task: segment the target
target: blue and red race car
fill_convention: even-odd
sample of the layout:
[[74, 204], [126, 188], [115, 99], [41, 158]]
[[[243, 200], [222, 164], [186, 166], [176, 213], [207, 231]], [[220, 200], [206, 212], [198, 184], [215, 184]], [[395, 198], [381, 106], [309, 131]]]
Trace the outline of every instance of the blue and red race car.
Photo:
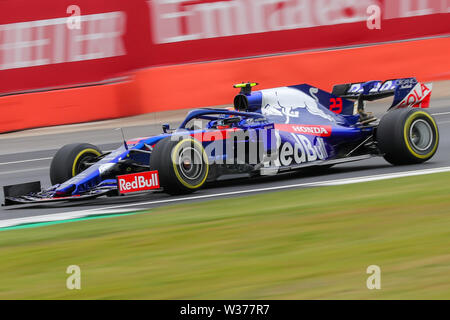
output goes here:
[[[50, 169], [52, 187], [41, 190], [40, 181], [4, 187], [5, 205], [87, 199], [102, 196], [113, 196], [152, 190], [162, 190], [170, 194], [182, 194], [196, 191], [207, 183], [228, 176], [245, 175], [252, 176], [274, 174], [311, 166], [329, 167], [337, 164], [381, 156], [394, 165], [419, 163], [429, 160], [436, 152], [439, 142], [438, 126], [432, 116], [424, 110], [429, 106], [432, 84], [423, 84], [412, 78], [335, 85], [331, 94], [310, 85], [304, 84], [256, 91], [252, 90], [256, 83], [245, 83], [234, 86], [242, 91], [234, 98], [234, 109], [198, 109], [190, 112], [178, 128], [174, 130], [163, 124], [163, 134], [126, 141], [117, 149], [109, 153], [103, 153], [96, 146], [89, 144], [72, 144], [62, 147], [53, 158]], [[393, 103], [380, 120], [365, 111], [365, 102], [380, 99], [393, 95]]]

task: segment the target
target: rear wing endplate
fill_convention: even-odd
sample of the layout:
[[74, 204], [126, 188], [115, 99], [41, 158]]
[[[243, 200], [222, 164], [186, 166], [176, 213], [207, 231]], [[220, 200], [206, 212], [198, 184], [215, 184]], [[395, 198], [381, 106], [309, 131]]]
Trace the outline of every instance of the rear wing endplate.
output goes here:
[[428, 108], [430, 100], [432, 88], [432, 84], [424, 84], [419, 82], [414, 78], [402, 78], [383, 81], [371, 81], [360, 83], [354, 83], [335, 85], [333, 88], [332, 94], [346, 99], [352, 99], [362, 101], [372, 101], [394, 96], [393, 102], [389, 109], [403, 108], [412, 106], [415, 107]]

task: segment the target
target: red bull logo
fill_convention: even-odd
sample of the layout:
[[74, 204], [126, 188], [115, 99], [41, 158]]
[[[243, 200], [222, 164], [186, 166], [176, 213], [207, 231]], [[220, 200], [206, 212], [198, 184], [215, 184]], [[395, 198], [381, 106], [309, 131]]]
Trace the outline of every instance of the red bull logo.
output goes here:
[[158, 189], [160, 188], [158, 171], [150, 171], [148, 172], [144, 172], [133, 174], [117, 176], [117, 181], [118, 189], [120, 194], [124, 194], [134, 192], [138, 192], [150, 190], [154, 189]]

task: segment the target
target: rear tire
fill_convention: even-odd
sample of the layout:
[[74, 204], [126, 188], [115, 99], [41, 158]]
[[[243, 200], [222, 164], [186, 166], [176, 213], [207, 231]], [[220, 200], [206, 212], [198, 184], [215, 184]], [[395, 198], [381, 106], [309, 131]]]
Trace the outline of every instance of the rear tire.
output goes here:
[[93, 159], [101, 155], [102, 153], [99, 148], [91, 144], [83, 143], [75, 143], [66, 145], [59, 149], [53, 158], [50, 168], [50, 180], [53, 185], [65, 182], [86, 169], [82, 164], [85, 160]]
[[437, 150], [439, 142], [439, 133], [437, 125], [432, 116], [427, 112], [421, 109], [415, 109], [407, 108], [405, 109], [399, 109], [388, 112], [381, 120], [377, 130], [376, 136], [380, 151], [384, 154], [384, 158], [392, 164], [397, 165], [422, 163], [433, 157]]
[[191, 193], [201, 188], [205, 183], [208, 177], [209, 171], [209, 167], [208, 158], [202, 144], [198, 140], [188, 137], [179, 137], [168, 137], [157, 143], [152, 152], [150, 159], [150, 169], [158, 171], [160, 183], [165, 192], [174, 195]]

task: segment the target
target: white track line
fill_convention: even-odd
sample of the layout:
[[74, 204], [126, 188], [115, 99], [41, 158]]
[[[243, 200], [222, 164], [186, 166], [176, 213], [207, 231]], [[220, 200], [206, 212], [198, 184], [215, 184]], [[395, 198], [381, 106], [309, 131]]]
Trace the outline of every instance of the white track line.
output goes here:
[[17, 170], [4, 172], [0, 172], [0, 175], [10, 174], [14, 174], [18, 173], [27, 172], [38, 171], [49, 170], [49, 168], [47, 167], [36, 167], [38, 168], [33, 168]]
[[450, 115], [450, 112], [443, 112], [441, 113], [434, 113], [431, 115], [435, 116], [446, 115]]
[[20, 163], [33, 162], [46, 160], [50, 160], [53, 158], [51, 157], [47, 157], [45, 158], [38, 158], [34, 159], [22, 160], [7, 162], [0, 163], [0, 165], [5, 165], [16, 164]]
[[40, 222], [59, 221], [85, 217], [95, 215], [99, 215], [123, 212], [147, 210], [138, 208], [132, 209], [125, 209], [125, 208], [159, 204], [167, 204], [184, 201], [205, 199], [261, 192], [304, 187], [329, 186], [351, 184], [365, 182], [376, 181], [411, 176], [416, 176], [444, 172], [450, 172], [450, 167], [437, 168], [418, 170], [400, 172], [360, 177], [331, 180], [319, 182], [303, 183], [280, 186], [269, 187], [244, 190], [205, 195], [192, 196], [177, 198], [119, 205], [95, 209], [91, 209], [44, 215], [3, 220], [0, 220], [0, 228], [9, 227], [24, 224]]
[[0, 221], [0, 228], [7, 227], [15, 226], [24, 224], [48, 222], [61, 221], [80, 218], [95, 215], [100, 215], [120, 213], [124, 213], [130, 210], [126, 209], [116, 209], [114, 210], [110, 210], [106, 211], [100, 210], [96, 211], [95, 214], [83, 215], [80, 214], [81, 211], [75, 211], [62, 213], [54, 214], [41, 215], [33, 217], [35, 219], [31, 219], [28, 217], [24, 218], [20, 218], [5, 220]]
[[[33, 159], [21, 160], [6, 162], [0, 163], [0, 165], [18, 164], [19, 163], [35, 162], [39, 161], [50, 160], [54, 158], [52, 157], [46, 157], [42, 158], [37, 158]], [[107, 153], [105, 152], [111, 152], [115, 150], [108, 150], [103, 152]]]

